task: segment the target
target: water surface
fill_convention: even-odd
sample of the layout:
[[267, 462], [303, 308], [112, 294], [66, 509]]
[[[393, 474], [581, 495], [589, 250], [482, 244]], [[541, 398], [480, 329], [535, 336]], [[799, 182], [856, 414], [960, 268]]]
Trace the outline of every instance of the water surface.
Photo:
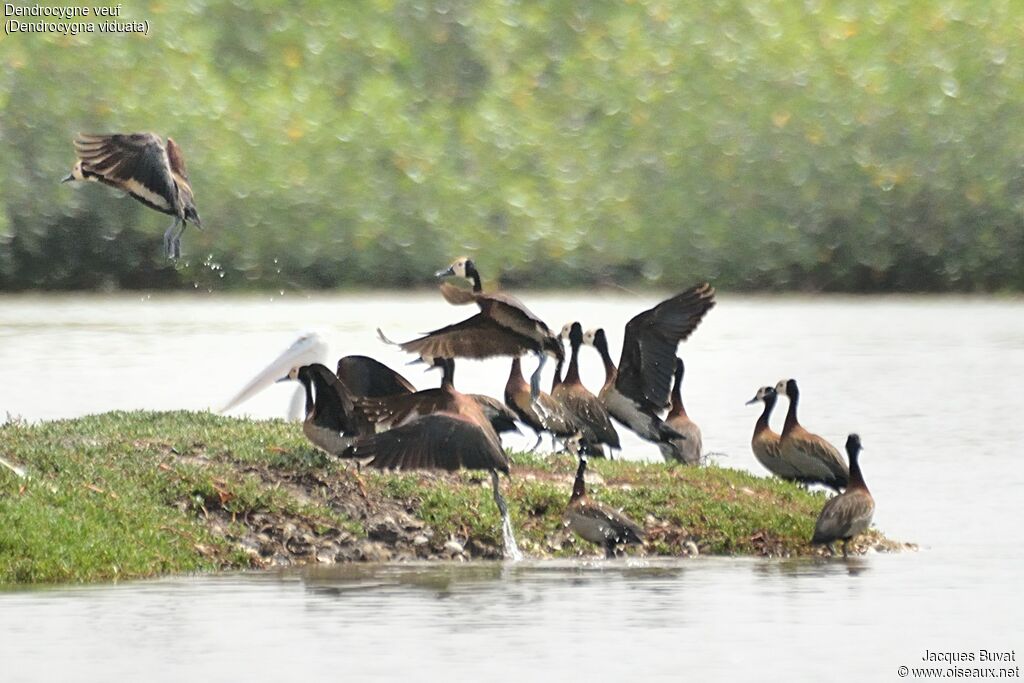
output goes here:
[[[802, 383], [801, 422], [839, 444], [851, 430], [862, 434], [864, 474], [877, 502], [876, 522], [890, 537], [921, 543], [922, 552], [830, 562], [700, 558], [694, 560], [349, 567], [293, 573], [169, 579], [112, 586], [19, 591], [0, 594], [0, 635], [2, 680], [105, 680], [124, 675], [168, 681], [193, 676], [259, 680], [392, 677], [519, 680], [539, 667], [560, 678], [586, 676], [596, 680], [642, 676], [655, 679], [897, 680], [898, 665], [914, 666], [924, 650], [1024, 649], [1019, 613], [1021, 465], [1024, 423], [1017, 415], [1024, 367], [1024, 303], [1016, 300], [927, 298], [723, 298], [681, 350], [688, 367], [683, 397], [713, 459], [724, 466], [760, 471], [748, 448], [757, 408], [742, 405], [759, 387], [793, 375]], [[317, 330], [331, 347], [331, 362], [344, 353], [368, 353], [397, 368], [408, 358], [375, 338], [377, 325], [398, 340], [460, 319], [472, 311], [449, 307], [435, 292], [298, 298], [170, 297], [9, 297], [0, 299], [0, 411], [38, 421], [117, 409], [216, 408], [304, 330]], [[605, 325], [616, 355], [624, 322], [660, 296], [527, 294], [524, 298], [554, 328], [575, 317], [587, 327]], [[456, 386], [500, 396], [509, 364], [497, 361], [458, 363]], [[292, 389], [275, 385], [235, 412], [260, 417], [284, 416]], [[624, 458], [659, 459], [657, 448], [623, 433]], [[584, 349], [582, 377], [595, 390], [603, 379], [597, 353]], [[437, 376], [401, 367], [418, 386], [434, 386]], [[511, 441], [515, 448], [532, 444], [532, 435]]]

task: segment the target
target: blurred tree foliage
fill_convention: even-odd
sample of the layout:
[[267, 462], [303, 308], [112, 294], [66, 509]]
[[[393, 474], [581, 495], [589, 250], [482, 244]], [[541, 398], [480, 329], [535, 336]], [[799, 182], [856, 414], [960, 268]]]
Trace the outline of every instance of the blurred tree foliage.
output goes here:
[[[371, 0], [344, 2], [155, 0], [126, 5], [121, 20], [150, 20], [151, 36], [6, 35], [0, 39], [0, 288], [289, 288], [426, 284], [434, 270], [462, 252], [476, 255], [485, 273], [515, 285], [551, 286], [641, 282], [676, 287], [706, 277], [725, 289], [867, 290], [1024, 290], [1024, 6], [1016, 0], [873, 1], [789, 0], [587, 0], [571, 1]], [[59, 185], [73, 161], [73, 133], [137, 130], [173, 136], [183, 147], [206, 232], [185, 232], [185, 261], [173, 266], [161, 254], [161, 236], [169, 220], [102, 186]]]

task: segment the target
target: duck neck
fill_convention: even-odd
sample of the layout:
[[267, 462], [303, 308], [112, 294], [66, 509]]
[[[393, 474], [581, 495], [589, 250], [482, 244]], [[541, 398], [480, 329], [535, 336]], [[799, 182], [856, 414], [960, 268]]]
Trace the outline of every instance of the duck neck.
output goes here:
[[586, 495], [584, 475], [586, 467], [586, 462], [582, 457], [580, 459], [575, 478], [571, 497], [571, 501], [574, 501]]
[[441, 388], [450, 392], [454, 391], [454, 360], [450, 359], [445, 359], [442, 366], [443, 372]]
[[762, 413], [756, 423], [754, 433], [757, 434], [769, 429], [769, 419], [775, 405], [777, 399], [776, 395], [765, 396], [764, 403], [764, 408]]
[[681, 397], [681, 385], [683, 373], [677, 369], [671, 396], [671, 408], [668, 417], [683, 417], [687, 415]]
[[849, 482], [846, 490], [855, 489], [859, 489], [864, 491], [868, 491], [867, 487], [864, 481], [861, 469], [859, 465], [859, 452], [855, 451], [849, 454], [849, 469], [850, 471]]
[[791, 390], [787, 390], [787, 394], [789, 398], [789, 405], [784, 425], [783, 433], [787, 433], [793, 429], [798, 423], [797, 414], [799, 398], [799, 392], [795, 388]]
[[617, 376], [617, 369], [610, 355], [606, 341], [602, 339], [595, 341], [594, 345], [600, 354], [603, 362], [606, 375], [605, 383], [606, 387], [615, 383]]
[[562, 370], [564, 363], [564, 359], [560, 358], [557, 362], [554, 375], [551, 386], [552, 391], [562, 383]]
[[340, 426], [345, 411], [342, 401], [335, 388], [328, 380], [326, 376], [334, 376], [326, 367], [319, 368], [314, 366], [310, 368], [310, 376], [311, 382], [316, 388], [315, 412], [319, 420], [327, 420], [333, 426]]
[[473, 282], [472, 291], [475, 293], [482, 293], [482, 283], [480, 275], [475, 266], [471, 266], [466, 269], [466, 276]]
[[299, 381], [303, 388], [305, 393], [305, 414], [307, 418], [312, 414], [315, 408], [315, 404], [312, 387], [312, 383], [310, 377], [307, 375], [300, 375]]
[[564, 383], [569, 384], [581, 384], [578, 367], [578, 359], [580, 344], [577, 342], [571, 342], [571, 356], [568, 368], [564, 379]]
[[520, 357], [513, 358], [509, 375], [506, 385], [506, 394], [509, 395], [529, 389], [522, 374]]

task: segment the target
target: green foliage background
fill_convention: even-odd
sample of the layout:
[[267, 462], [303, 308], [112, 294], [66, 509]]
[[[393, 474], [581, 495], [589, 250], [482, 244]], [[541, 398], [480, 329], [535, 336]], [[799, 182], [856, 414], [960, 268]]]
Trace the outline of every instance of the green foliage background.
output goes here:
[[[426, 284], [434, 270], [462, 252], [476, 254], [485, 274], [511, 285], [556, 286], [616, 282], [681, 286], [706, 277], [725, 289], [876, 290], [1023, 290], [1024, 270], [1024, 4], [1011, 0], [746, 1], [590, 0], [563, 2], [439, 0], [285, 1], [156, 0], [126, 4], [121, 20], [150, 20], [150, 36], [11, 34], [0, 38], [0, 288], [290, 288]], [[74, 160], [71, 139], [76, 132], [140, 131], [172, 135], [184, 148], [205, 232], [185, 232], [186, 261], [173, 266], [161, 256], [160, 238], [169, 220], [101, 186], [59, 185]]]

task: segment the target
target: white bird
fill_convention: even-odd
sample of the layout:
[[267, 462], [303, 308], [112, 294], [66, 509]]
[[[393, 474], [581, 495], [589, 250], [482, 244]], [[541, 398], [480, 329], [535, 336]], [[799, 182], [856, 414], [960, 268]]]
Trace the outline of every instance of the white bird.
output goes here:
[[[231, 410], [287, 375], [293, 368], [314, 363], [323, 363], [327, 358], [328, 346], [316, 332], [309, 332], [303, 334], [244, 386], [238, 393], [218, 410], [222, 413]], [[300, 422], [305, 416], [304, 404], [305, 396], [303, 387], [299, 385], [289, 404], [288, 419]]]

